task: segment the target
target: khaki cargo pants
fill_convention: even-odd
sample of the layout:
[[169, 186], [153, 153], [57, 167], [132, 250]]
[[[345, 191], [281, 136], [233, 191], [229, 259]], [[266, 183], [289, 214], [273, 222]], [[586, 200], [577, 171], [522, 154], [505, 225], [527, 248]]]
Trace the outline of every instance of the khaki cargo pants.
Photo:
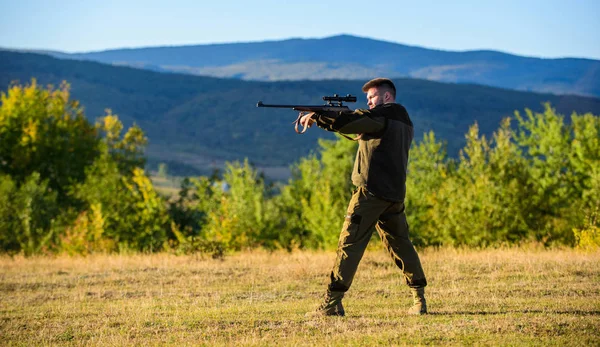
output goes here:
[[339, 241], [336, 260], [331, 276], [331, 282], [328, 289], [335, 292], [346, 292], [350, 287], [358, 266], [372, 235], [374, 226], [378, 232], [387, 250], [396, 264], [400, 268], [409, 287], [418, 288], [426, 286], [427, 282], [419, 257], [408, 235], [409, 230], [405, 215], [403, 202], [392, 202], [380, 199], [374, 196], [362, 187], [356, 189], [350, 201]]

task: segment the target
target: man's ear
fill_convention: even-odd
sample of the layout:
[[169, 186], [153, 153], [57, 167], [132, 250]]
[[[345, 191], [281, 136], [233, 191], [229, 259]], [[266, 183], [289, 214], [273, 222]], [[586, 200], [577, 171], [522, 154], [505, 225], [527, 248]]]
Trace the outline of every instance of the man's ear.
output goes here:
[[392, 96], [390, 92], [385, 92], [384, 95], [383, 99], [384, 103], [387, 103], [393, 101], [393, 100]]

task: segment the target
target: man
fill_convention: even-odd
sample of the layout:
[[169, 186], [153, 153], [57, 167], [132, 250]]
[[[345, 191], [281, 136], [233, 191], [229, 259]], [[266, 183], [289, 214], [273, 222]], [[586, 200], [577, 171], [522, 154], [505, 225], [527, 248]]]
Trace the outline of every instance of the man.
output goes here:
[[352, 175], [352, 182], [357, 188], [354, 192], [350, 201], [339, 241], [337, 254], [325, 300], [316, 311], [308, 314], [310, 316], [344, 316], [345, 312], [342, 303], [343, 294], [350, 288], [359, 263], [367, 246], [375, 226], [386, 248], [401, 271], [413, 294], [414, 304], [407, 313], [418, 315], [427, 313], [424, 289], [427, 283], [419, 257], [408, 235], [408, 225], [404, 211], [405, 185], [409, 149], [414, 135], [413, 125], [406, 110], [402, 105], [395, 103], [396, 89], [392, 81], [385, 78], [376, 78], [366, 83], [361, 89], [366, 93], [369, 110], [359, 109], [354, 111], [311, 113], [301, 116], [300, 124], [308, 128], [314, 123], [325, 130], [348, 134], [359, 134], [359, 145]]

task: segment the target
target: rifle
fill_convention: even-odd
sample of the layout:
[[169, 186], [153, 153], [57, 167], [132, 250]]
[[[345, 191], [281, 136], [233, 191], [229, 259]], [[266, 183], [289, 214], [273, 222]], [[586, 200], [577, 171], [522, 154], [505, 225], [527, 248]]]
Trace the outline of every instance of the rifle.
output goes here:
[[321, 105], [287, 105], [265, 104], [261, 101], [258, 100], [257, 107], [284, 108], [290, 108], [297, 111], [300, 111], [300, 114], [294, 123], [295, 123], [295, 129], [296, 133], [300, 134], [304, 133], [308, 128], [304, 127], [301, 132], [297, 129], [304, 112], [317, 112], [330, 111], [337, 112], [350, 110], [347, 106], [343, 105], [343, 102], [356, 102], [357, 98], [349, 94], [345, 96], [339, 96], [337, 93], [332, 96], [323, 96], [322, 99], [328, 103]]

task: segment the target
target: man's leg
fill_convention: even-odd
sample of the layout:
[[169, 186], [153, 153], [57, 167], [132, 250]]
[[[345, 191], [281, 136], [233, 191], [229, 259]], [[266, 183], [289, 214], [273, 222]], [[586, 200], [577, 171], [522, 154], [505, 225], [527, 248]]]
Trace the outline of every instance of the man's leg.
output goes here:
[[345, 292], [350, 288], [359, 263], [363, 256], [373, 231], [373, 226], [378, 219], [381, 213], [387, 209], [392, 203], [376, 198], [363, 188], [359, 188], [353, 195], [348, 207], [338, 245], [337, 255], [331, 276], [330, 290]]
[[351, 286], [355, 273], [373, 232], [372, 228], [381, 213], [389, 207], [392, 203], [375, 198], [363, 188], [360, 188], [355, 191], [350, 201], [346, 214], [338, 245], [337, 256], [330, 276], [331, 282], [328, 286], [327, 295], [324, 302], [313, 315], [344, 315], [344, 310], [341, 301], [345, 293]]
[[424, 288], [427, 284], [426, 278], [417, 252], [409, 238], [409, 230], [404, 211], [404, 203], [396, 203], [383, 213], [376, 224], [376, 228], [386, 248], [399, 268], [403, 272], [406, 282], [413, 292], [414, 304], [408, 312], [412, 314], [422, 314], [427, 312], [426, 303], [424, 295]]

